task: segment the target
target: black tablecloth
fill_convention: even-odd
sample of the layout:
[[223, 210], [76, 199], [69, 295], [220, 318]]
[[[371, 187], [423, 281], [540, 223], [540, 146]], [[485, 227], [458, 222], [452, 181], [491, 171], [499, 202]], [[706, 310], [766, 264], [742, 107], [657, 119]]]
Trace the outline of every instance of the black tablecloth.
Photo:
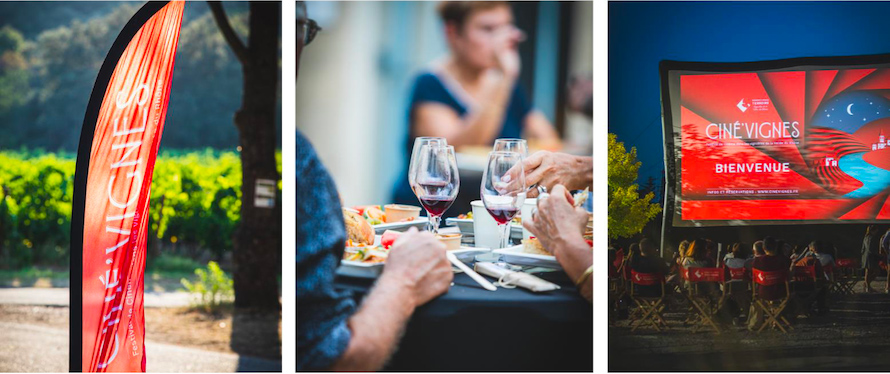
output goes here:
[[[562, 271], [535, 275], [561, 285], [560, 290], [536, 294], [521, 288], [511, 289], [499, 288], [494, 292], [485, 290], [465, 274], [455, 274], [454, 284], [448, 292], [416, 310], [410, 321], [397, 351], [384, 370], [405, 371], [487, 371], [491, 370], [516, 371], [592, 371], [593, 343], [592, 306], [580, 296]], [[335, 283], [338, 288], [351, 290], [359, 302], [373, 284], [373, 280], [338, 277]]]

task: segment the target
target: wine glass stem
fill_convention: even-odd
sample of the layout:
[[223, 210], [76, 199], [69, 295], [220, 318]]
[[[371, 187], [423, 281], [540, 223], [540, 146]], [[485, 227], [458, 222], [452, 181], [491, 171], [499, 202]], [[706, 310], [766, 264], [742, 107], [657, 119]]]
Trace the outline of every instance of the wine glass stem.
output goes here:
[[501, 233], [501, 243], [500, 248], [507, 248], [509, 245], [509, 239], [510, 237], [509, 232], [510, 228], [510, 224], [508, 221], [508, 223], [500, 225]]
[[431, 230], [430, 230], [434, 235], [438, 235], [438, 231], [440, 222], [440, 216], [429, 215], [429, 220], [431, 228]]

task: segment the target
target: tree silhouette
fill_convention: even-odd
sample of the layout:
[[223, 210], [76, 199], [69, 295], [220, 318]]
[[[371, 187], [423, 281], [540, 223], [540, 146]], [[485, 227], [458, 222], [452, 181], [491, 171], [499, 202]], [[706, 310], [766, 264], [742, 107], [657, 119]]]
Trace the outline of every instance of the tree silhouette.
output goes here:
[[280, 199], [273, 208], [259, 207], [255, 204], [256, 183], [258, 179], [274, 180], [277, 186], [280, 180], [275, 158], [276, 138], [276, 107], [278, 96], [279, 46], [281, 14], [280, 2], [251, 2], [249, 13], [249, 32], [247, 44], [242, 41], [232, 27], [220, 2], [212, 1], [208, 4], [219, 29], [234, 54], [241, 64], [243, 75], [243, 94], [241, 108], [234, 114], [234, 124], [239, 133], [242, 167], [242, 185], [241, 218], [233, 243], [235, 306], [240, 307], [279, 308], [277, 276], [281, 268], [281, 214]]

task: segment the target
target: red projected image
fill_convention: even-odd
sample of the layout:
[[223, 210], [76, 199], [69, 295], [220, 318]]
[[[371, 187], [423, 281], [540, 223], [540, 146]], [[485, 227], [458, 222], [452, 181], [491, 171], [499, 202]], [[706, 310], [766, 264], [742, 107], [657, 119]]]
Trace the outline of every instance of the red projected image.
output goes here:
[[678, 191], [680, 224], [690, 221], [712, 223], [736, 220], [749, 221], [869, 221], [890, 219], [890, 94], [890, 68], [848, 68], [705, 74], [681, 74], [673, 82], [678, 83], [679, 99], [675, 107], [675, 131], [679, 127], [678, 157], [679, 179]]

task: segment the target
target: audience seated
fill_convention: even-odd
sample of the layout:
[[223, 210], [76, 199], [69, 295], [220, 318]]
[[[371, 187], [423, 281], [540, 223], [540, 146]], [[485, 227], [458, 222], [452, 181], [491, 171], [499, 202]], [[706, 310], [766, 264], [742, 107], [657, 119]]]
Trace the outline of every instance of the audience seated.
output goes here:
[[[766, 254], [755, 258], [752, 265], [753, 269], [764, 271], [773, 271], [788, 270], [792, 264], [789, 257], [781, 254], [779, 243], [774, 237], [766, 237], [762, 243], [763, 250]], [[758, 296], [766, 300], [777, 300], [785, 297], [785, 284], [777, 284], [772, 286], [760, 286], [758, 289]], [[752, 307], [749, 314], [748, 325], [748, 329], [754, 329], [760, 325], [763, 317], [758, 309]]]
[[[823, 266], [829, 263], [823, 264], [823, 259], [834, 262], [830, 255], [822, 254], [822, 259], [817, 255], [823, 251], [824, 245], [821, 241], [813, 241], [793, 266], [814, 266], [817, 274], [817, 280], [816, 284], [794, 284], [794, 291], [797, 293], [807, 294], [812, 292], [816, 292], [815, 298], [816, 306], [816, 313], [823, 316], [827, 311], [827, 293], [828, 289], [826, 283], [823, 270]], [[809, 299], [808, 295], [801, 295], [803, 298], [796, 298], [798, 301], [798, 314], [804, 314], [810, 310], [810, 305], [801, 304], [800, 301]]]
[[[657, 250], [650, 240], [644, 238], [638, 245], [635, 243], [631, 245], [632, 251], [635, 249], [638, 253], [631, 262], [631, 268], [638, 273], [655, 273], [667, 275], [669, 271], [669, 267], [662, 258], [658, 255]], [[652, 285], [650, 286], [636, 286], [635, 291], [635, 296], [650, 297], [658, 297], [661, 293], [661, 285]]]

